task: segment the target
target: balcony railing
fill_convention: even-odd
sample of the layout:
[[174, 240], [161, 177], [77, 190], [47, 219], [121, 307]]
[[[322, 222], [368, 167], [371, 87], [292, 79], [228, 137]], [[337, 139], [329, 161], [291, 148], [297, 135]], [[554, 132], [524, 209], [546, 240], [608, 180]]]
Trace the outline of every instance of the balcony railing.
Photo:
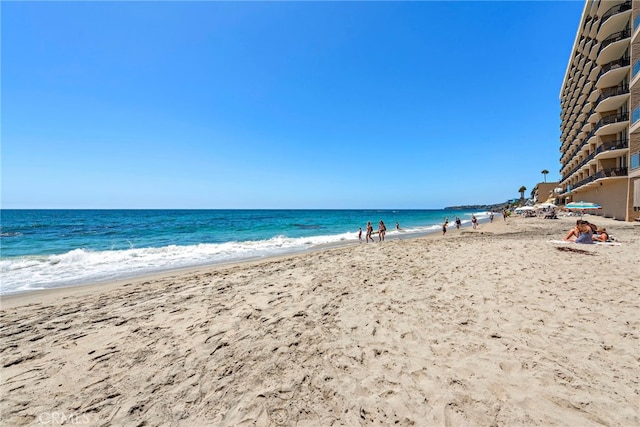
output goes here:
[[585, 165], [586, 164], [595, 157], [596, 153], [596, 151], [588, 156], [577, 166], [566, 175], [566, 177], [569, 177], [570, 176]]
[[604, 143], [596, 149], [595, 153], [596, 155], [602, 152], [614, 150], [621, 149], [629, 148], [629, 144], [628, 140], [615, 140], [617, 141], [612, 141]]
[[595, 129], [596, 131], [603, 126], [615, 123], [627, 121], [629, 120], [629, 114], [625, 112], [626, 113], [622, 113], [612, 114], [605, 116], [596, 124]]
[[[596, 148], [594, 152], [588, 156], [579, 164], [567, 173], [562, 175], [561, 181], [564, 181], [590, 161], [599, 154], [603, 152], [615, 150], [620, 149], [624, 149], [629, 148], [629, 144], [628, 140], [617, 140], [604, 143]], [[590, 134], [585, 140], [573, 153], [569, 158], [573, 158], [584, 146], [593, 134]]]
[[596, 178], [597, 173], [596, 175], [594, 175], [590, 176], [574, 185], [573, 188], [574, 189], [582, 186], [594, 181], [599, 178]]
[[626, 58], [621, 58], [617, 60], [611, 62], [603, 66], [600, 71], [597, 78], [599, 79], [600, 77], [609, 71], [613, 69], [628, 66], [630, 65], [630, 60], [627, 56]]
[[603, 89], [599, 92], [601, 93], [596, 102], [596, 105], [602, 101], [610, 97], [629, 93], [629, 86], [626, 84], [622, 84], [617, 86]]
[[623, 177], [628, 175], [627, 168], [609, 168], [599, 171], [593, 175], [586, 178], [572, 186], [567, 186], [569, 192], [569, 187], [571, 187], [571, 189], [575, 189], [592, 182], [598, 179], [612, 177]]
[[609, 45], [613, 43], [630, 37], [631, 36], [631, 32], [629, 29], [625, 29], [625, 30], [615, 33], [605, 39], [601, 44], [599, 51], [600, 53], [604, 49]]
[[627, 2], [611, 7], [608, 11], [603, 14], [601, 18], [601, 25], [609, 18], [614, 15], [623, 12], [632, 8], [631, 1], [627, 1]]
[[594, 176], [593, 174], [594, 179], [597, 179], [609, 177], [620, 177], [627, 176], [628, 174], [628, 168], [624, 167], [625, 168], [609, 168], [598, 171]]

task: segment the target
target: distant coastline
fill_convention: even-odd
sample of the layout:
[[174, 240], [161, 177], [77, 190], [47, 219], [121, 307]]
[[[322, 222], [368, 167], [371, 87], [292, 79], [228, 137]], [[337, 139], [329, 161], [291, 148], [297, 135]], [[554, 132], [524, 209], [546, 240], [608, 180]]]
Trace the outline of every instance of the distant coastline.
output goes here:
[[502, 203], [485, 205], [469, 205], [453, 206], [445, 207], [444, 210], [476, 210], [496, 212], [501, 211], [504, 209], [508, 209], [510, 205], [507, 201]]

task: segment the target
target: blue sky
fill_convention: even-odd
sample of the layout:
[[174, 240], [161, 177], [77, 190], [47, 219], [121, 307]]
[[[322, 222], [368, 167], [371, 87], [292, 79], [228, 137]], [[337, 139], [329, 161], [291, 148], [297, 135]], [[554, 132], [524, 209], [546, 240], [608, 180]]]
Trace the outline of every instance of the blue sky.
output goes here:
[[520, 196], [517, 190], [524, 184], [527, 196], [548, 169], [547, 181], [559, 180], [559, 93], [584, 3], [580, 1], [428, 2], [2, 2], [2, 88], [2, 208], [442, 208], [450, 205], [496, 203]]

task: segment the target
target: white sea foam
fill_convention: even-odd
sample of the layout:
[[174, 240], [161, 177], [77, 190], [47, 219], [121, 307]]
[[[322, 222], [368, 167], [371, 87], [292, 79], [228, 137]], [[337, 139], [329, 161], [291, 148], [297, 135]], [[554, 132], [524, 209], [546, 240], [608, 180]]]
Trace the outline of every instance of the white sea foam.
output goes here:
[[[98, 283], [113, 280], [129, 278], [169, 270], [239, 261], [308, 250], [319, 245], [347, 243], [357, 241], [357, 233], [350, 232], [341, 234], [292, 238], [277, 236], [267, 240], [237, 242], [235, 241], [217, 244], [200, 244], [184, 246], [172, 245], [155, 248], [134, 248], [119, 250], [96, 251], [77, 249], [62, 254], [45, 256], [29, 256], [0, 259], [0, 271], [2, 275], [0, 295], [4, 295], [43, 289], [74, 285]], [[388, 238], [425, 234], [439, 230], [440, 224], [404, 229], [400, 232], [391, 227], [387, 233]], [[479, 218], [485, 215], [477, 214]], [[463, 223], [471, 222], [465, 219]]]
[[303, 251], [317, 245], [342, 242], [357, 239], [356, 233], [346, 233], [340, 235], [294, 238], [278, 236], [268, 240], [182, 246], [171, 245], [158, 248], [144, 248], [104, 251], [93, 251], [78, 249], [59, 255], [18, 257], [0, 260], [0, 271], [2, 275], [0, 294], [10, 294], [34, 290], [81, 284], [96, 283], [174, 269], [245, 260], [286, 253]]

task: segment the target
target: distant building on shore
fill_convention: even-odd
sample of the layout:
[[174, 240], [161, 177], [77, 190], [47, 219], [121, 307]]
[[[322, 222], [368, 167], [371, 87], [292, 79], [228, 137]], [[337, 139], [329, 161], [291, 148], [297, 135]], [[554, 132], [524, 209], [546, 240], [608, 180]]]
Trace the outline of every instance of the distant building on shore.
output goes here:
[[620, 220], [632, 221], [640, 217], [640, 1], [586, 0], [560, 93], [561, 112], [560, 161], [561, 166], [558, 198], [561, 203], [583, 200], [600, 204], [604, 208], [597, 213]]
[[549, 182], [541, 183], [543, 182], [536, 184], [534, 189], [533, 198], [536, 203], [541, 203], [551, 201], [556, 204], [558, 196], [556, 190], [560, 184], [557, 182]]

